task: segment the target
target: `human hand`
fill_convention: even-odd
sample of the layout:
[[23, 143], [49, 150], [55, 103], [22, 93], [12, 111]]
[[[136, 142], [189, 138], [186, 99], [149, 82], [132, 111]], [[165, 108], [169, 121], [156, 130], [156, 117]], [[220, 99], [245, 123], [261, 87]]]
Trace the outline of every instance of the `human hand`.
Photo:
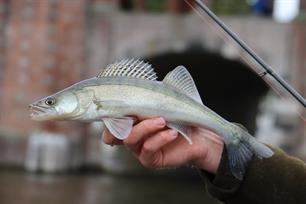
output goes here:
[[224, 144], [222, 139], [214, 133], [208, 130], [200, 128], [192, 128], [192, 140], [193, 144], [191, 145], [181, 136], [179, 136], [178, 132], [174, 130], [166, 128], [166, 121], [162, 118], [154, 118], [141, 121], [133, 127], [132, 131], [128, 138], [124, 140], [119, 140], [112, 135], [108, 130], [105, 130], [102, 137], [104, 142], [110, 145], [125, 145], [131, 150], [139, 161], [146, 167], [153, 168], [176, 167], [188, 164], [191, 164], [199, 168], [215, 174], [219, 165]]

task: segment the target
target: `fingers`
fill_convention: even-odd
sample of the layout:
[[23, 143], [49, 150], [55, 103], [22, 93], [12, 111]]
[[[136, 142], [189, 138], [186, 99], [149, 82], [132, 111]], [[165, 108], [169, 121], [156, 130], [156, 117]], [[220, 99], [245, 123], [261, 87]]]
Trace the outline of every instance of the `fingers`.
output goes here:
[[141, 141], [141, 140], [147, 136], [152, 134], [158, 131], [158, 130], [162, 130], [166, 125], [166, 121], [162, 118], [152, 118], [154, 119], [149, 119], [141, 121], [141, 122], [134, 126], [128, 138], [123, 141], [127, 146], [131, 146], [136, 144]]
[[178, 135], [177, 131], [173, 130], [174, 129], [170, 129], [168, 130], [162, 131], [151, 137], [147, 139], [144, 143], [141, 151], [141, 155], [145, 157], [149, 157], [151, 156], [162, 148], [162, 147], [176, 139]]
[[160, 167], [164, 165], [163, 163], [164, 157], [163, 153], [162, 148], [173, 141], [178, 137], [178, 135], [177, 131], [170, 129], [159, 132], [146, 140], [143, 145], [141, 149], [141, 151], [138, 157], [139, 160], [144, 166], [149, 167]]
[[105, 143], [111, 145], [123, 144], [127, 145], [131, 150], [135, 149], [135, 146], [139, 144], [142, 139], [162, 129], [166, 126], [166, 121], [162, 118], [154, 118], [150, 119], [144, 120], [134, 126], [128, 138], [122, 141], [116, 138], [106, 129], [103, 133], [102, 138], [104, 142]]

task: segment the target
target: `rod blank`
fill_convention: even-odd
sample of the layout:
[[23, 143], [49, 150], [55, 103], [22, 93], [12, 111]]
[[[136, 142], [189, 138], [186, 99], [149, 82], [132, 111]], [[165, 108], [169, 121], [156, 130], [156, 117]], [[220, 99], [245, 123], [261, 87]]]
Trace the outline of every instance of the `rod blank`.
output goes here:
[[221, 21], [219, 17], [214, 14], [201, 0], [193, 0], [199, 7], [200, 8], [210, 17], [229, 35], [230, 35], [232, 39], [242, 47], [250, 56], [266, 70], [266, 73], [273, 77], [282, 87], [286, 90], [300, 103], [301, 103], [304, 108], [306, 108], [306, 102], [304, 98], [292, 87], [280, 76], [261, 58], [243, 41], [232, 31]]

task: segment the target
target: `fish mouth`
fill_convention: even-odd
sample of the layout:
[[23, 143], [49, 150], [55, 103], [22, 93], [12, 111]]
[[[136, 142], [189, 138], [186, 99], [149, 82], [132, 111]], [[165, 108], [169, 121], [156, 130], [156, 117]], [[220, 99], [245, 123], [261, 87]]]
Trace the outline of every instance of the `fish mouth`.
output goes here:
[[54, 115], [54, 110], [50, 109], [50, 107], [46, 107], [41, 105], [35, 104], [30, 104], [29, 107], [30, 113], [30, 117], [34, 120], [40, 121], [50, 119], [50, 117], [53, 112]]

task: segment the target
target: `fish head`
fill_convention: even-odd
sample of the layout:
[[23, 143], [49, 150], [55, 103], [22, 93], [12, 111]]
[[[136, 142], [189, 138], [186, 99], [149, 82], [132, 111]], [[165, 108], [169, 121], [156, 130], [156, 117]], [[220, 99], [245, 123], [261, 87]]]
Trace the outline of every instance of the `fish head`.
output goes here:
[[29, 105], [30, 111], [30, 117], [34, 120], [38, 121], [57, 120], [62, 120], [69, 119], [69, 117], [75, 113], [79, 108], [79, 101], [77, 95], [72, 91], [62, 91], [41, 99]]

